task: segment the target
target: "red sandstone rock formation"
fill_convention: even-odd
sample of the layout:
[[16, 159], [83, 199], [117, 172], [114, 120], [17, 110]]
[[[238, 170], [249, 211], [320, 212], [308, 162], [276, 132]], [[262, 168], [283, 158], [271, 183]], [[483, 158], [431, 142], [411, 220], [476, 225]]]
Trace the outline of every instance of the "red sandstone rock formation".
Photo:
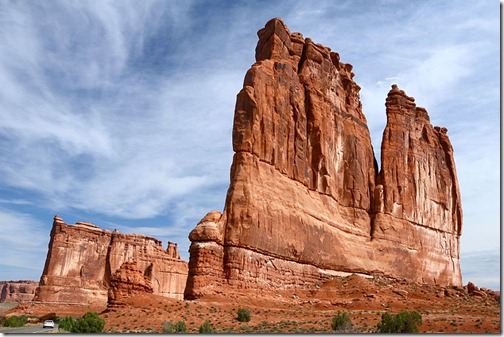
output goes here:
[[161, 241], [147, 236], [136, 234], [121, 234], [116, 230], [112, 233], [89, 223], [79, 222], [74, 225], [66, 225], [59, 216], [55, 216], [44, 270], [34, 300], [47, 303], [106, 304], [112, 276], [117, 272], [124, 263], [132, 260], [136, 261], [137, 267], [149, 280], [154, 294], [182, 299], [187, 277], [187, 262], [180, 259], [176, 246], [172, 243], [168, 245], [168, 250], [163, 250]]
[[460, 285], [459, 249], [462, 215], [452, 149], [445, 130], [431, 127], [426, 110], [416, 107], [412, 100], [394, 86], [386, 100], [388, 121], [382, 148], [382, 169], [378, 170], [366, 121], [359, 98], [360, 87], [353, 81], [352, 66], [341, 62], [338, 54], [298, 33], [291, 33], [280, 19], [272, 19], [258, 32], [259, 40], [256, 49], [256, 62], [246, 74], [243, 88], [237, 96], [233, 132], [233, 148], [235, 152], [231, 169], [231, 180], [223, 213], [216, 211], [207, 214], [189, 235], [191, 241], [188, 282], [184, 296], [191, 298], [222, 291], [225, 286], [240, 288], [277, 288], [296, 287], [332, 277], [336, 272], [381, 273], [418, 282]]
[[[461, 278], [459, 262], [459, 239], [462, 229], [462, 207], [452, 147], [445, 128], [433, 127], [426, 110], [416, 106], [413, 99], [393, 85], [386, 100], [387, 122], [382, 141], [381, 168], [376, 189], [376, 205], [372, 236], [375, 242], [388, 246], [391, 254], [387, 254], [390, 264], [412, 264], [418, 269], [413, 280], [423, 282], [445, 284], [461, 285]], [[392, 251], [394, 242], [408, 249], [408, 253], [399, 258]]]
[[33, 299], [38, 283], [37, 281], [23, 280], [17, 281], [0, 281], [0, 303], [5, 302], [18, 302], [22, 303], [25, 302], [29, 302]]
[[110, 282], [110, 287], [108, 293], [108, 308], [118, 307], [126, 305], [125, 300], [130, 296], [141, 293], [153, 293], [153, 290], [150, 279], [139, 271], [136, 261], [129, 261], [123, 263], [119, 269], [112, 276]]

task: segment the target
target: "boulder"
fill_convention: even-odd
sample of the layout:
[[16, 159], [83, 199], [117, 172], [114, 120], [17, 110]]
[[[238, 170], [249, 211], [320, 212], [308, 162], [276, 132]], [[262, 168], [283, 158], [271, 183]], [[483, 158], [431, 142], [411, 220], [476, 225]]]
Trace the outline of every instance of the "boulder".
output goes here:
[[478, 287], [475, 286], [472, 282], [468, 282], [467, 287], [467, 291], [469, 295], [471, 295], [475, 292], [473, 291], [477, 291], [479, 290]]
[[393, 289], [392, 292], [399, 295], [403, 297], [407, 297], [408, 295], [408, 291], [401, 289]]
[[153, 293], [153, 289], [149, 277], [140, 272], [138, 268], [137, 261], [130, 261], [124, 262], [118, 270], [112, 276], [110, 282], [110, 287], [108, 291], [108, 308], [111, 308], [125, 306], [127, 298], [136, 294]]

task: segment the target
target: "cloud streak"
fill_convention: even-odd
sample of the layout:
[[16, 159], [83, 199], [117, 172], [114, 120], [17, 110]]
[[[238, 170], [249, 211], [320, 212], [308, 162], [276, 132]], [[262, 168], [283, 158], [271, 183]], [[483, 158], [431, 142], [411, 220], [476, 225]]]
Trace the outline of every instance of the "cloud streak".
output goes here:
[[[2, 234], [0, 237], [0, 245], [2, 248], [2, 258], [0, 262], [0, 274], [2, 280], [17, 279], [31, 279], [38, 280], [44, 267], [45, 259], [47, 252], [47, 246], [49, 241], [49, 237], [46, 226], [38, 220], [26, 214], [16, 212], [0, 207], [0, 230]], [[16, 275], [20, 270], [24, 275]]]
[[[69, 9], [67, 2], [38, 14], [23, 7], [9, 13], [18, 35], [9, 39], [6, 48], [15, 45], [18, 37], [28, 41], [26, 48], [4, 58], [22, 63], [27, 79], [41, 89], [33, 90], [22, 83], [22, 76], [14, 70], [22, 67], [2, 61], [4, 78], [8, 79], [2, 115], [3, 144], [10, 155], [5, 157], [1, 167], [5, 183], [11, 186], [37, 191], [46, 196], [47, 207], [92, 209], [98, 212], [129, 218], [152, 217], [162, 212], [169, 201], [192, 190], [213, 183], [209, 173], [217, 169], [197, 159], [207, 157], [194, 147], [194, 140], [203, 138], [222, 149], [222, 138], [223, 123], [215, 119], [217, 111], [206, 108], [204, 103], [211, 99], [218, 103], [227, 85], [216, 86], [211, 83], [227, 83], [229, 75], [214, 73], [200, 80], [198, 70], [183, 73], [175, 68], [172, 75], [162, 78], [155, 76], [143, 77], [141, 70], [127, 65], [148, 51], [149, 32], [159, 29], [180, 32], [180, 26], [175, 30], [154, 14], [158, 3], [122, 7], [107, 3], [103, 6], [92, 2], [93, 6], [78, 5]], [[42, 37], [27, 24], [49, 11], [52, 13], [40, 24], [48, 27]], [[179, 10], [169, 6], [168, 14], [173, 20], [172, 25], [180, 25], [181, 16], [189, 7], [186, 2]], [[199, 156], [192, 158], [183, 158], [188, 151]], [[215, 160], [227, 162], [217, 154]], [[28, 59], [19, 58], [20, 55], [30, 55]], [[197, 170], [205, 165], [210, 170]], [[183, 74], [186, 82], [179, 82]], [[30, 14], [21, 17], [25, 10]], [[228, 106], [229, 116], [233, 109]]]

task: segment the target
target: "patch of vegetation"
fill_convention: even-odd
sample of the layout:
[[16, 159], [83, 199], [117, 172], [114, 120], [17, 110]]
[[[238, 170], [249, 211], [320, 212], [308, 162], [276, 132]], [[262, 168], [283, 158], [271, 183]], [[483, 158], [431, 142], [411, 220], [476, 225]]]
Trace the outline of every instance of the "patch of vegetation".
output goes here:
[[215, 333], [215, 329], [212, 326], [209, 320], [206, 320], [203, 325], [202, 324], [199, 328], [199, 333], [208, 334], [210, 334]]
[[237, 320], [240, 322], [249, 322], [251, 319], [251, 313], [249, 309], [245, 308], [239, 308], [237, 312]]
[[75, 333], [99, 333], [103, 332], [103, 329], [105, 325], [105, 321], [103, 318], [99, 317], [98, 313], [94, 312], [86, 312], [84, 316], [76, 320], [72, 325], [70, 332]]
[[239, 328], [240, 333], [251, 333], [253, 332], [251, 328], [252, 327], [247, 326], [249, 325], [244, 325]]
[[418, 312], [414, 311], [403, 311], [395, 315], [387, 313], [382, 314], [382, 321], [378, 324], [376, 328], [378, 333], [418, 333], [418, 325], [422, 325], [422, 317]]
[[179, 321], [175, 323], [166, 321], [164, 321], [162, 327], [162, 332], [165, 333], [187, 333], [187, 329], [186, 325], [184, 321]]
[[338, 311], [337, 315], [332, 318], [331, 326], [332, 330], [336, 331], [340, 331], [349, 330], [352, 328], [352, 323], [350, 317], [348, 313], [342, 313]]
[[3, 322], [3, 326], [6, 327], [20, 327], [24, 326], [26, 322], [27, 316], [24, 315], [20, 316], [15, 316], [15, 315], [8, 318]]
[[59, 323], [58, 328], [59, 329], [65, 330], [69, 332], [72, 330], [73, 325], [76, 320], [75, 318], [70, 316], [66, 316], [66, 317], [61, 318]]

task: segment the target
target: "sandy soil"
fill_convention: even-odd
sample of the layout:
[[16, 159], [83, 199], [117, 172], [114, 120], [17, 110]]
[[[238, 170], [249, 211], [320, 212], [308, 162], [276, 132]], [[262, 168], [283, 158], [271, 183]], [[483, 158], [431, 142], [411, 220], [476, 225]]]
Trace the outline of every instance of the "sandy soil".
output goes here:
[[[21, 314], [42, 315], [52, 311], [61, 317], [69, 315], [80, 316], [87, 311], [97, 311], [106, 321], [106, 332], [162, 332], [163, 321], [184, 321], [189, 332], [197, 333], [201, 325], [208, 319], [217, 332], [238, 332], [242, 333], [279, 332], [331, 333], [331, 319], [339, 312], [348, 312], [353, 324], [352, 331], [357, 332], [372, 332], [381, 319], [381, 313], [397, 313], [403, 310], [414, 310], [421, 314], [423, 323], [419, 326], [419, 332], [464, 333], [501, 333], [500, 304], [493, 296], [469, 296], [464, 288], [449, 288], [412, 284], [402, 281], [379, 277], [368, 279], [355, 275], [345, 277], [339, 277], [331, 281], [307, 289], [292, 291], [280, 291], [256, 293], [252, 291], [228, 293], [216, 296], [209, 296], [193, 301], [176, 300], [149, 294], [130, 297], [126, 307], [107, 310], [106, 307], [70, 306], [52, 306], [36, 304], [24, 304], [10, 310], [6, 314]], [[251, 310], [251, 321], [242, 323], [237, 321], [237, 310], [241, 307]]]

